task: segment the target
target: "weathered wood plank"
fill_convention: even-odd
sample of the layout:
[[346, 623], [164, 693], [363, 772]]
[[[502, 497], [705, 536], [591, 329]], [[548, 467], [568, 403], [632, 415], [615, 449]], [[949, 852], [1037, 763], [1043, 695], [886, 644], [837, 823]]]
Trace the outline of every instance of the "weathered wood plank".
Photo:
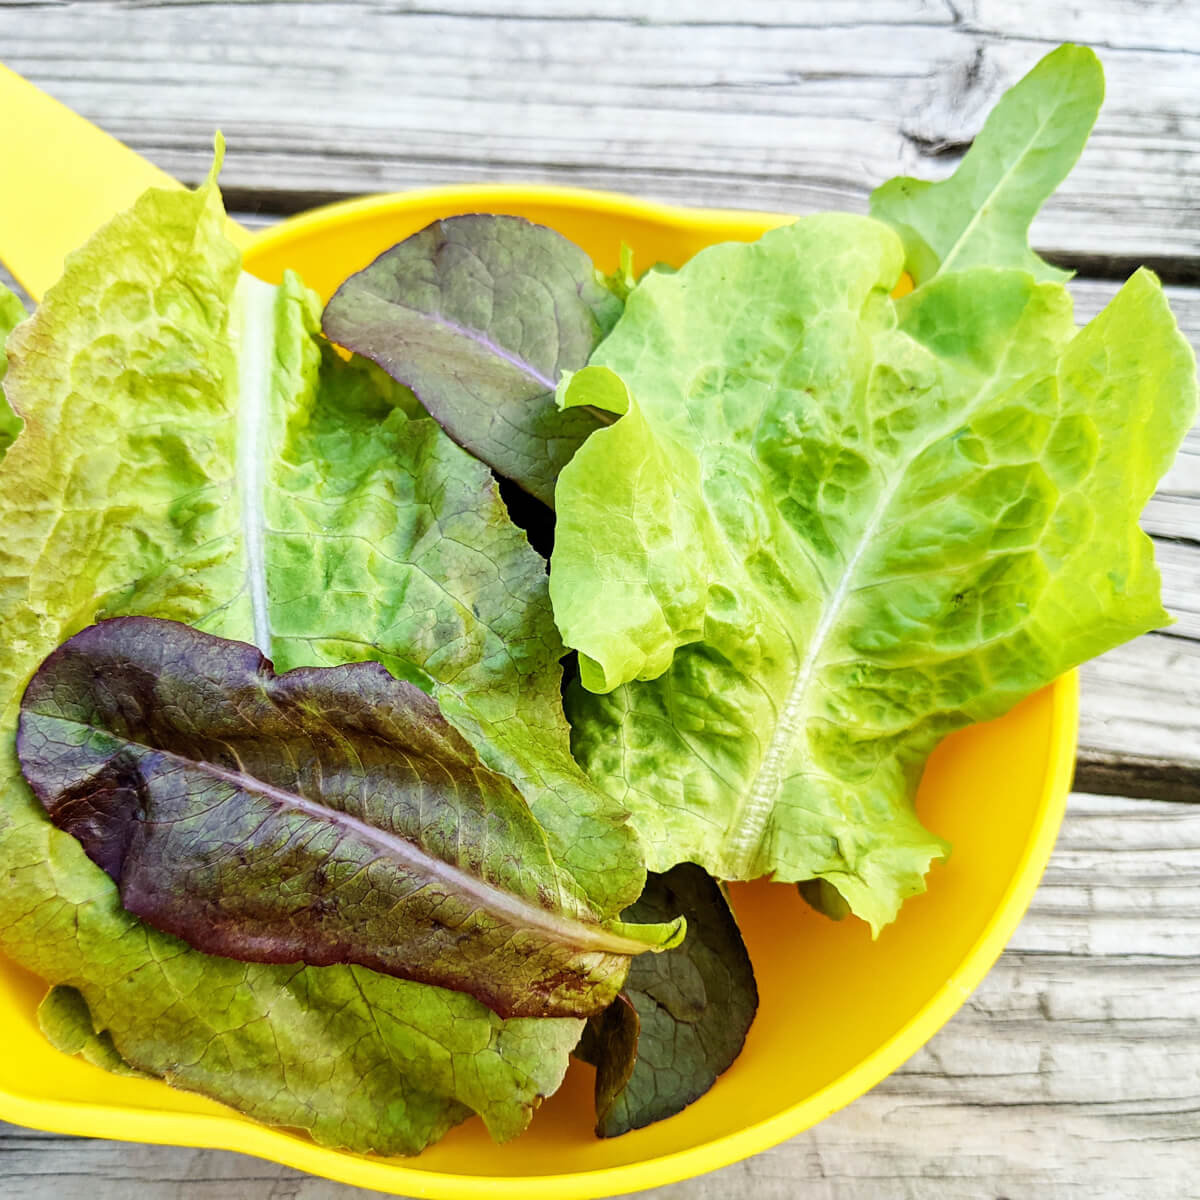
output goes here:
[[823, 0], [748, 0], [737, 5], [640, 0], [425, 0], [287, 4], [136, 3], [0, 4], [0, 46], [8, 63], [178, 176], [195, 181], [207, 170], [213, 129], [223, 127], [231, 146], [224, 179], [233, 199], [288, 212], [319, 199], [451, 181], [526, 179], [614, 188], [681, 201], [794, 211], [864, 207], [869, 187], [900, 171], [943, 176], [953, 165], [952, 149], [970, 138], [999, 93], [1060, 38], [1097, 42], [1109, 76], [1109, 101], [1079, 168], [1035, 228], [1035, 243], [1093, 271], [1120, 272], [1133, 260], [1156, 262], [1180, 279], [1200, 276], [1200, 228], [1193, 199], [1200, 190], [1197, 24], [1178, 3], [1102, 0], [1083, 9], [981, 0], [852, 0], [833, 9]]
[[[898, 1072], [846, 1110], [782, 1146], [710, 1176], [644, 1193], [648, 1200], [839, 1200], [1052, 1197], [1056, 1200], [1181, 1200], [1193, 1196], [1200, 1155], [1200, 901], [1200, 809], [1076, 794], [1044, 882], [1006, 954], [958, 1015]], [[145, 1200], [276, 1200], [347, 1200], [372, 1194], [301, 1176], [282, 1167], [231, 1154], [69, 1139], [0, 1126], [0, 1188], [7, 1200], [124, 1200], [134, 1192]]]

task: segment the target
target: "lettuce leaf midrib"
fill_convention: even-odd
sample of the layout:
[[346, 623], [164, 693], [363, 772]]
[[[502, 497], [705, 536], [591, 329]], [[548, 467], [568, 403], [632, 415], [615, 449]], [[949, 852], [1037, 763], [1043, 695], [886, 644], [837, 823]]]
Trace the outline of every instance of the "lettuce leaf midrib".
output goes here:
[[942, 272], [951, 270], [954, 260], [968, 241], [971, 234], [986, 217], [992, 201], [1003, 192], [1005, 185], [1018, 173], [1034, 147], [1037, 140], [1052, 123], [1055, 115], [1053, 110], [1043, 118], [1020, 152], [1012, 161], [995, 185], [972, 215], [931, 278]]
[[230, 333], [238, 364], [233, 409], [236, 414], [236, 491], [239, 507], [246, 577], [246, 591], [250, 600], [254, 644], [269, 658], [273, 650], [266, 563], [265, 463], [267, 459], [272, 381], [271, 367], [275, 364], [276, 289], [242, 272], [236, 288], [230, 318]]
[[[430, 319], [442, 327], [468, 340], [511, 365], [534, 382], [544, 388], [546, 392], [554, 392], [555, 381], [545, 376], [531, 364], [513, 353], [504, 349], [495, 340], [473, 331], [439, 313], [430, 315]], [[398, 305], [417, 316], [416, 310]]]
[[[921, 827], [914, 804], [921, 766], [939, 739], [970, 722], [994, 718], [1075, 664], [1157, 624], [1160, 611], [1148, 544], [1133, 536], [1138, 511], [1195, 402], [1190, 359], [1152, 275], [1134, 277], [1100, 318], [1077, 331], [1066, 290], [1020, 265], [947, 270], [898, 301], [887, 298], [903, 266], [901, 241], [879, 222], [829, 215], [804, 219], [744, 250], [704, 251], [668, 282], [647, 278], [631, 296], [623, 318], [586, 368], [567, 383], [579, 399], [629, 396], [627, 416], [587, 442], [561, 476], [551, 593], [566, 642], [581, 651], [581, 685], [569, 692], [574, 749], [593, 777], [632, 810], [653, 871], [691, 860], [718, 877], [824, 878], [878, 931], [917, 890], [946, 843]], [[760, 301], [753, 319], [739, 301], [749, 293]]]
[[827, 638], [837, 624], [843, 605], [851, 593], [855, 573], [892, 501], [904, 482], [901, 472], [882, 493], [832, 594], [825, 599], [817, 626], [794, 676], [794, 681], [766, 748], [760, 758], [755, 775], [745, 793], [740, 807], [734, 810], [727, 828], [724, 846], [736, 878], [743, 878], [750, 872], [782, 785], [788, 751], [797, 746], [804, 748], [807, 742], [804, 723], [811, 715], [806, 702], [818, 670]]

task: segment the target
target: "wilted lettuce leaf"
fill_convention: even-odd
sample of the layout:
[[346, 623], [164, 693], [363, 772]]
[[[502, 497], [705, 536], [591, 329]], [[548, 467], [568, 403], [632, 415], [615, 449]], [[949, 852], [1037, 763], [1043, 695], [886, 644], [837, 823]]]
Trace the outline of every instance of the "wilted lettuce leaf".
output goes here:
[[905, 243], [907, 269], [918, 285], [940, 272], [983, 266], [1022, 268], [1043, 281], [1064, 281], [1070, 273], [1048, 265], [1029, 248], [1028, 231], [1034, 216], [1076, 163], [1094, 123], [1104, 97], [1104, 76], [1100, 62], [1088, 47], [1064, 45], [1051, 52], [999, 101], [952, 177], [937, 183], [900, 176], [880, 186], [871, 197], [871, 214], [895, 227]]
[[502, 1020], [465, 994], [386, 977], [362, 968], [252, 965], [200, 954], [125, 914], [113, 884], [41, 810], [20, 777], [13, 749], [19, 696], [39, 662], [67, 637], [100, 618], [134, 613], [175, 619], [261, 646], [281, 668], [371, 658], [428, 689], [486, 762], [530, 795], [556, 860], [575, 877], [579, 898], [613, 916], [640, 893], [645, 873], [625, 820], [572, 763], [558, 695], [560, 643], [548, 609], [544, 563], [507, 520], [487, 469], [451, 444], [430, 419], [409, 420], [412, 398], [373, 367], [343, 361], [315, 341], [315, 301], [293, 278], [275, 290], [240, 275], [240, 254], [225, 238], [219, 198], [211, 182], [197, 193], [151, 191], [68, 260], [65, 277], [10, 339], [7, 390], [27, 424], [0, 468], [0, 698], [0, 943], [7, 954], [50, 981], [76, 987], [125, 1060], [174, 1084], [219, 1098], [264, 1121], [307, 1129], [319, 1142], [387, 1153], [413, 1153], [475, 1110], [498, 1139], [520, 1132], [540, 1098], [556, 1090], [582, 1023], [574, 1019]]
[[[22, 302], [15, 294], [0, 285], [0, 384], [2, 384], [7, 368], [7, 359], [4, 346], [9, 333], [26, 315]], [[13, 411], [2, 390], [0, 390], [0, 460], [2, 460], [8, 448], [19, 432], [22, 424], [20, 419]]]
[[253, 962], [356, 963], [388, 974], [468, 992], [503, 1016], [590, 1016], [603, 1010], [621, 988], [630, 956], [663, 942], [667, 926], [602, 923], [564, 887], [542, 831], [511, 781], [488, 770], [427, 695], [374, 662], [276, 673], [255, 647], [200, 632], [179, 622], [125, 616], [84, 629], [49, 656], [24, 692], [17, 744], [23, 774], [57, 826], [77, 838], [90, 858], [117, 882], [124, 909], [205, 952]]
[[602, 1016], [591, 1018], [577, 1054], [597, 1067], [596, 1086], [597, 1135], [616, 1136], [676, 1114], [704, 1094], [739, 1055], [756, 1012], [758, 998], [752, 967], [735, 920], [721, 887], [699, 867], [682, 863], [663, 875], [650, 874], [643, 896], [623, 914], [630, 920], [657, 921], [681, 912], [687, 916], [687, 935], [681, 945], [649, 960], [634, 959], [622, 994]]
[[550, 506], [559, 470], [592, 431], [610, 422], [606, 414], [581, 410], [563, 416], [554, 405], [555, 386], [562, 370], [579, 368], [621, 313], [621, 300], [598, 276], [586, 253], [556, 232], [517, 217], [476, 214], [441, 219], [393, 247], [344, 283], [327, 305], [322, 322], [326, 333], [334, 341], [374, 361], [416, 392], [424, 406], [459, 444]]
[[889, 299], [903, 265], [902, 244], [890, 228], [864, 217], [816, 216], [767, 234], [758, 243], [705, 249], [674, 276], [648, 276], [630, 296], [622, 321], [568, 386], [593, 398], [617, 384], [628, 389], [628, 413], [589, 439], [559, 478], [551, 593], [566, 643], [579, 649], [582, 686], [573, 693], [577, 751], [591, 773], [633, 810], [653, 871], [691, 860], [719, 878], [826, 879], [876, 930], [892, 918], [944, 846], [917, 821], [912, 800], [926, 756], [951, 729], [998, 715], [1075, 664], [1165, 622], [1151, 544], [1136, 519], [1195, 415], [1194, 361], [1152, 274], [1138, 271], [1099, 317], [1076, 334], [1067, 291], [1021, 271], [978, 268], [941, 274], [900, 301]]

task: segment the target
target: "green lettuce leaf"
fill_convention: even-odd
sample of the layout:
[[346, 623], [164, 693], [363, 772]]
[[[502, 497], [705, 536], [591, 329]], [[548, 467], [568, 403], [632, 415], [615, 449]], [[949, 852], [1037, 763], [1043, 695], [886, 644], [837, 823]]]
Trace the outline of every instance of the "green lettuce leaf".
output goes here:
[[516, 217], [473, 214], [439, 220], [396, 245], [343, 283], [327, 305], [322, 324], [330, 339], [376, 362], [416, 391], [422, 403], [457, 443], [550, 506], [558, 473], [590, 432], [611, 422], [607, 414], [580, 410], [563, 416], [553, 402], [560, 371], [581, 367], [621, 313], [622, 275], [607, 285], [583, 251], [556, 232]]
[[69, 986], [54, 986], [46, 995], [37, 1010], [39, 1026], [47, 1039], [61, 1052], [71, 1055], [80, 1054], [87, 1061], [115, 1074], [135, 1077], [152, 1078], [148, 1074], [129, 1065], [117, 1051], [107, 1030], [96, 1030], [87, 1004], [80, 992]]
[[940, 272], [984, 266], [1021, 268], [1043, 281], [1064, 281], [1071, 273], [1050, 266], [1029, 248], [1028, 233], [1033, 217], [1074, 166], [1094, 124], [1104, 97], [1104, 77], [1100, 62], [1089, 48], [1065, 44], [1047, 55], [999, 101], [952, 177], [937, 183], [900, 176], [882, 185], [871, 196], [871, 214], [893, 226], [904, 239], [907, 269], [918, 286]]
[[826, 879], [875, 930], [890, 920], [945, 846], [918, 823], [912, 801], [925, 758], [951, 729], [996, 716], [1076, 664], [1165, 622], [1151, 544], [1136, 519], [1196, 414], [1194, 360], [1151, 273], [1139, 271], [1095, 320], [1076, 334], [1068, 293], [1022, 271], [980, 268], [944, 273], [898, 302], [889, 298], [903, 267], [903, 248], [892, 230], [868, 218], [820, 215], [770, 233], [754, 244], [708, 248], [673, 276], [648, 276], [630, 296], [623, 318], [588, 366], [565, 384], [595, 399], [620, 383], [627, 415], [590, 438], [560, 476], [550, 592], [566, 643], [579, 649], [582, 687], [572, 693], [577, 752], [589, 771], [633, 812], [653, 871], [691, 860], [719, 878]]
[[126, 616], [91, 626], [64, 643], [41, 665], [23, 696], [17, 746], [23, 774], [50, 815], [118, 885], [123, 908], [200, 950], [252, 962], [357, 963], [387, 974], [466, 991], [503, 1016], [591, 1016], [604, 1010], [624, 982], [630, 956], [662, 941], [663, 925], [602, 924], [563, 887], [543, 832], [510, 780], [487, 770], [426, 694], [372, 662], [276, 673], [255, 647], [206, 634], [178, 622]]
[[27, 424], [0, 469], [0, 621], [0, 943], [5, 953], [51, 982], [75, 986], [126, 1062], [181, 1087], [213, 1095], [264, 1121], [305, 1129], [319, 1142], [384, 1153], [414, 1153], [474, 1110], [498, 1139], [520, 1133], [540, 1099], [556, 1090], [582, 1025], [577, 1019], [502, 1020], [469, 996], [342, 965], [322, 968], [247, 964], [200, 954], [125, 914], [114, 886], [70, 837], [52, 826], [19, 775], [14, 748], [18, 698], [36, 667], [63, 640], [101, 618], [135, 613], [184, 621], [218, 635], [256, 643], [281, 669], [369, 658], [427, 689], [492, 770], [508, 776], [531, 801], [567, 888], [608, 918], [640, 895], [645, 873], [626, 817], [573, 764], [558, 694], [562, 648], [548, 607], [544, 563], [509, 522], [489, 473], [416, 412], [411, 394], [362, 362], [346, 363], [316, 339], [316, 300], [291, 277], [277, 290], [241, 275], [239, 253], [224, 235], [220, 199], [212, 181], [195, 193], [151, 191], [68, 260], [65, 276], [9, 341], [8, 393]]
[[576, 1054], [597, 1067], [595, 1094], [598, 1136], [613, 1137], [675, 1115], [708, 1091], [741, 1051], [757, 1009], [758, 997], [752, 967], [735, 919], [721, 887], [699, 867], [682, 863], [663, 875], [650, 875], [644, 895], [623, 914], [629, 920], [655, 921], [682, 912], [688, 917], [687, 936], [681, 945], [663, 954], [634, 959], [621, 995], [600, 1017], [592, 1017]]
[[[0, 385], [3, 381], [7, 367], [7, 358], [4, 347], [7, 338], [12, 329], [26, 317], [25, 309], [20, 299], [12, 292], [0, 285]], [[22, 423], [8, 402], [2, 389], [0, 389], [0, 460], [2, 460], [9, 446], [19, 433]]]

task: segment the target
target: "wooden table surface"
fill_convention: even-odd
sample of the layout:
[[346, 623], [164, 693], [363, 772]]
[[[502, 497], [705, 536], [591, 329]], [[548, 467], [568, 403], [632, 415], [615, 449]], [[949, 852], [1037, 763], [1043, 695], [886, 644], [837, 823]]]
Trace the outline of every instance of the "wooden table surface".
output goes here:
[[[1139, 263], [1159, 270], [1186, 333], [1200, 344], [1200, 6], [1193, 0], [1093, 0], [1085, 6], [1028, 0], [398, 0], [381, 3], [207, 3], [191, 0], [48, 3], [0, 0], [0, 59], [189, 183], [206, 173], [216, 127], [230, 143], [223, 178], [229, 207], [263, 222], [339, 197], [456, 181], [545, 181], [617, 190], [686, 203], [804, 212], [833, 208], [863, 211], [870, 187], [895, 173], [948, 174], [1000, 92], [1057, 42], [1091, 43], [1107, 67], [1108, 100], [1081, 164], [1033, 228], [1036, 248], [1080, 272], [1074, 286], [1081, 318], [1092, 314]], [[1085, 667], [1078, 787], [1047, 875], [1007, 953], [959, 1014], [897, 1073], [841, 1113], [784, 1145], [714, 1175], [645, 1193], [657, 1200], [868, 1200], [905, 1198], [1169, 1200], [1200, 1197], [1200, 430], [1195, 430], [1143, 520], [1156, 542], [1167, 605], [1178, 621]], [[0, 1195], [7, 1200], [340, 1200], [371, 1195], [240, 1155], [63, 1137], [0, 1125]]]

